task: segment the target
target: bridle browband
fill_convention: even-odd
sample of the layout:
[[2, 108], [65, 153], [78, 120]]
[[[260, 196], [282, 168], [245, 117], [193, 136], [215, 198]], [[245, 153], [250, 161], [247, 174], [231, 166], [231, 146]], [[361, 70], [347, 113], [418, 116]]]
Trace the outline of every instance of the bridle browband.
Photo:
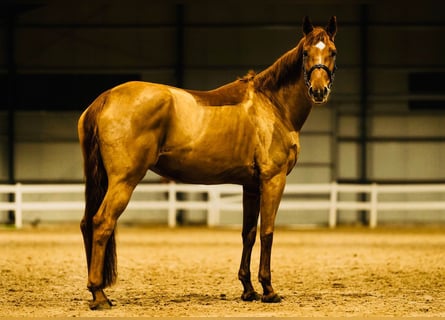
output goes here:
[[307, 87], [310, 88], [310, 80], [312, 72], [317, 69], [323, 69], [328, 74], [329, 80], [328, 89], [330, 89], [332, 85], [335, 78], [335, 71], [337, 70], [337, 66], [335, 62], [334, 65], [334, 69], [331, 71], [326, 65], [322, 64], [316, 64], [312, 66], [309, 70], [309, 71], [306, 70], [305, 65], [306, 56], [303, 56], [303, 61], [302, 65], [304, 77], [304, 80]]

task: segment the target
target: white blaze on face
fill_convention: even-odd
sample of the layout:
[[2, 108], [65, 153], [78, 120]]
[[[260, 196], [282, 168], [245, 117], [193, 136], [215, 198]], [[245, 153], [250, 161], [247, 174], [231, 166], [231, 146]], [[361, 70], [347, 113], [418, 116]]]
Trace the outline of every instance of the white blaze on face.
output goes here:
[[[319, 41], [315, 46], [317, 48], [321, 51], [322, 50], [326, 47], [325, 43], [323, 41]], [[318, 63], [320, 64], [322, 63], [321, 59], [322, 61], [321, 54], [318, 59], [319, 60]]]
[[319, 41], [315, 46], [316, 47], [320, 50], [323, 50], [326, 46], [323, 41]]

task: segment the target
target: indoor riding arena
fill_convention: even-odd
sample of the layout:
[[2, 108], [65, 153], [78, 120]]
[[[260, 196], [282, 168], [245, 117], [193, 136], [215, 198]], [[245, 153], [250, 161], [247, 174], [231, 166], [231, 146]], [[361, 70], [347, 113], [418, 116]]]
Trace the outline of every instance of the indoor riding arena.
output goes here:
[[303, 0], [208, 1], [200, 0], [93, 0], [89, 1], [9, 0], [0, 2], [0, 318], [100, 317], [295, 317], [352, 317], [439, 318], [445, 315], [445, 94], [442, 83], [445, 76], [445, 6], [438, 1], [426, 0], [408, 5], [395, 1]]

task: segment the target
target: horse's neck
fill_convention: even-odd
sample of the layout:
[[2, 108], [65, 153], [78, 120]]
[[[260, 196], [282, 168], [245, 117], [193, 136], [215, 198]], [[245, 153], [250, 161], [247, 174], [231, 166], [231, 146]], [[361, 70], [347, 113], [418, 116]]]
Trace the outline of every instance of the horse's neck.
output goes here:
[[302, 76], [301, 76], [294, 82], [290, 82], [285, 85], [278, 87], [273, 87], [275, 86], [257, 88], [275, 108], [290, 128], [289, 129], [293, 131], [300, 131], [312, 108], [312, 104], [305, 92], [307, 89]]
[[289, 51], [280, 58], [271, 66], [259, 74], [254, 80], [256, 89], [264, 94], [268, 99], [279, 111], [279, 112], [292, 127], [291, 129], [299, 132], [312, 108], [312, 104], [306, 92], [307, 89], [304, 81], [302, 65], [302, 55], [303, 39], [295, 48]]
[[310, 112], [312, 108], [312, 104], [305, 93], [306, 87], [304, 81], [300, 80], [296, 82], [298, 83], [291, 84], [291, 82], [288, 86], [284, 86], [278, 89], [275, 94], [277, 100], [280, 105], [279, 108], [283, 109], [283, 113], [291, 124], [294, 131], [300, 131]]

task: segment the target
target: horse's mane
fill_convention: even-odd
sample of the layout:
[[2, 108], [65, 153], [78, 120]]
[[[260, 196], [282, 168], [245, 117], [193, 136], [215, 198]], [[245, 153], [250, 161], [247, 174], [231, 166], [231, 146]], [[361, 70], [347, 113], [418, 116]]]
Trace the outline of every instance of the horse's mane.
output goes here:
[[319, 41], [325, 41], [329, 37], [324, 29], [316, 26], [311, 33], [301, 39], [297, 46], [286, 53], [277, 60], [269, 67], [263, 71], [257, 74], [253, 71], [249, 71], [245, 76], [239, 78], [235, 81], [222, 86], [213, 90], [208, 91], [186, 90], [204, 105], [211, 106], [219, 106], [236, 105], [240, 103], [245, 99], [249, 85], [252, 81], [255, 89], [260, 91], [264, 89], [272, 90], [276, 90], [283, 86], [296, 81], [302, 76], [303, 48], [303, 43], [315, 44]]
[[222, 86], [210, 91], [186, 90], [186, 91], [194, 96], [201, 104], [209, 106], [219, 106], [236, 105], [244, 101], [245, 97], [247, 93], [248, 84], [251, 80], [253, 76], [249, 73], [245, 76], [235, 81]]
[[277, 60], [269, 67], [255, 76], [254, 81], [255, 81], [254, 85], [257, 90], [266, 89], [275, 90], [286, 84], [297, 81], [302, 74], [303, 52], [303, 45], [306, 41], [310, 44], [315, 44], [319, 41], [325, 41], [328, 36], [325, 30], [320, 27], [315, 27], [311, 33], [301, 39], [297, 46], [286, 53]]

